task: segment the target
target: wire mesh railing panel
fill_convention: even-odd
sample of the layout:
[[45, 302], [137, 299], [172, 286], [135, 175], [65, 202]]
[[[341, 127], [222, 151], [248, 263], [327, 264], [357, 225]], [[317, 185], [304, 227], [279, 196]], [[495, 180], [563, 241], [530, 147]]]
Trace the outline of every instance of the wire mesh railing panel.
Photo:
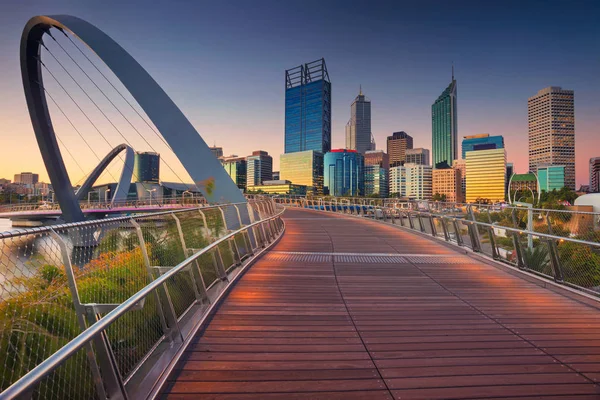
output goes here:
[[67, 343], [82, 331], [76, 315], [59, 245], [47, 231], [43, 233], [20, 234], [0, 240], [0, 390], [4, 389]]
[[88, 348], [83, 348], [74, 354], [61, 365], [33, 387], [30, 395], [30, 399], [58, 400], [68, 400], [95, 399], [99, 397], [92, 372], [90, 368], [89, 359], [87, 354]]
[[553, 269], [551, 258], [550, 246], [549, 242], [538, 238], [532, 238], [531, 242], [526, 239], [520, 241], [523, 249], [523, 262], [525, 267], [529, 270], [545, 276], [554, 280], [555, 272]]
[[[170, 214], [163, 215], [140, 218], [136, 220], [140, 226], [147, 251], [154, 278], [159, 276], [189, 257], [184, 253], [184, 249], [176, 219]], [[197, 299], [195, 286], [190, 274], [181, 273], [174, 276], [167, 281], [166, 285], [171, 302], [177, 317], [181, 317], [184, 313]]]
[[106, 331], [115, 360], [119, 371], [124, 380], [130, 377], [135, 368], [156, 345], [162, 341], [165, 330], [160, 317], [164, 314], [167, 304], [160, 304], [158, 294], [147, 296], [140, 309], [130, 310], [113, 323]]
[[497, 255], [499, 259], [513, 265], [517, 265], [517, 254], [515, 249], [513, 236], [511, 232], [499, 226], [495, 226], [493, 229], [493, 233], [494, 239], [496, 245]]
[[596, 293], [600, 294], [600, 247], [593, 247], [589, 245], [583, 244], [561, 239], [557, 243], [559, 265], [562, 271], [564, 282], [590, 290]]

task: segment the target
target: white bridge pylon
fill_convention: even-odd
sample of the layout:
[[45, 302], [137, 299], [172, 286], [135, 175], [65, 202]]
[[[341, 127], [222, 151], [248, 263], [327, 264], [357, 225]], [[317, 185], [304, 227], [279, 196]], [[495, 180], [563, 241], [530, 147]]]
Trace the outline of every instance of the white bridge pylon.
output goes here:
[[83, 220], [83, 214], [78, 204], [77, 195], [73, 193], [71, 181], [67, 173], [54, 131], [47, 105], [39, 59], [42, 36], [52, 28], [70, 32], [93, 51], [116, 76], [144, 111], [173, 151], [206, 199], [210, 204], [246, 202], [245, 198], [238, 188], [212, 153], [206, 143], [181, 111], [158, 84], [134, 58], [117, 43], [95, 26], [77, 17], [65, 15], [39, 16], [30, 19], [24, 29], [21, 41], [21, 66], [24, 88], [31, 119], [41, 153], [64, 218], [68, 222]]

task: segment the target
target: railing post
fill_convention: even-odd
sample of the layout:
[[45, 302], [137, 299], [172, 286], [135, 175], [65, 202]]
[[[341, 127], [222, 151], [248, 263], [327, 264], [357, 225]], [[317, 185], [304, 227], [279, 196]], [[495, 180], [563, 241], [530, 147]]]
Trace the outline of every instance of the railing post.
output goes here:
[[428, 217], [429, 220], [432, 233], [432, 234], [433, 237], [437, 237], [437, 231], [434, 222], [433, 218], [434, 218], [430, 213]]
[[[557, 244], [556, 240], [548, 239], [547, 242], [549, 253], [550, 262], [552, 267], [555, 281], [559, 283], [564, 283], [564, 276], [561, 265], [560, 260], [560, 256], [558, 251]], [[548, 226], [548, 233], [552, 235], [553, 231], [550, 219], [549, 213], [546, 214], [546, 219]]]
[[[183, 337], [180, 330], [172, 301], [170, 297], [166, 283], [163, 283], [161, 288], [157, 289], [156, 297], [157, 299], [157, 306], [164, 330], [166, 327], [165, 335], [169, 337], [172, 341], [176, 336], [183, 342]], [[132, 218], [130, 221], [136, 231], [145, 265], [148, 271], [151, 281], [155, 278], [152, 272], [152, 268], [141, 228], [139, 224]]]
[[[94, 347], [91, 342], [85, 346], [86, 356], [88, 360], [93, 378], [98, 398], [102, 400], [107, 399], [128, 399], [123, 381], [110, 346], [110, 343], [105, 332], [93, 339]], [[79, 325], [82, 332], [87, 329], [86, 318], [88, 315], [85, 307], [81, 304], [72, 265], [69, 251], [62, 237], [50, 227], [50, 234], [59, 247], [62, 259]]]
[[[192, 281], [196, 300], [203, 301], [204, 299], [208, 299], [205, 284], [203, 280], [197, 260], [193, 263], [195, 263], [196, 268], [190, 267], [190, 278]], [[184, 236], [183, 232], [179, 218], [174, 214], [176, 213], [171, 212], [171, 216], [175, 221], [181, 243], [184, 256], [185, 259], [190, 256], [188, 249], [186, 245]]]
[[446, 242], [450, 242], [450, 238], [447, 227], [447, 223], [446, 219], [442, 216], [441, 215], [440, 219], [442, 227], [444, 238]]
[[[527, 268], [524, 262], [523, 254], [520, 241], [518, 232], [512, 232], [513, 242], [517, 258], [517, 262], [518, 268], [523, 269]], [[514, 228], [518, 228], [518, 223], [516, 217], [515, 209], [513, 207], [512, 212], [512, 217]]]
[[479, 232], [476, 219], [473, 210], [471, 206], [468, 206], [468, 214], [472, 223], [468, 225], [468, 229], [470, 233], [471, 240], [472, 246], [473, 251], [477, 252], [481, 252], [481, 244]]

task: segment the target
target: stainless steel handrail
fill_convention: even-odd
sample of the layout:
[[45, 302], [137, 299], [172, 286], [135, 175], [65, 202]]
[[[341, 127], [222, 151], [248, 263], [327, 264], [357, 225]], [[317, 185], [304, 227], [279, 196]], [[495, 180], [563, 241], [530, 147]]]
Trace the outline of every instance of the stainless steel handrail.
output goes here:
[[[0, 232], [0, 239], [4, 239], [23, 235], [47, 232], [54, 230], [66, 229], [76, 227], [82, 227], [99, 225], [107, 223], [112, 223], [122, 221], [129, 221], [133, 216], [123, 216], [121, 217], [115, 217], [77, 222], [52, 225], [41, 227], [34, 227], [23, 229], [17, 229], [7, 232]], [[199, 206], [194, 206], [186, 208], [141, 214], [135, 215], [135, 218], [144, 218], [165, 215], [169, 215], [173, 213], [180, 213], [195, 209], [207, 210], [230, 206], [243, 205], [248, 204], [245, 202], [239, 202], [237, 203], [225, 203], [216, 205], [197, 207]], [[257, 200], [249, 200], [253, 202]]]
[[251, 228], [280, 217], [286, 209], [282, 209], [276, 214], [247, 225], [217, 240], [186, 259], [156, 279], [108, 313], [97, 322], [91, 326], [49, 357], [43, 361], [10, 386], [0, 394], [0, 400], [13, 399], [23, 394], [38, 382], [57, 368], [74, 354], [107, 328], [125, 313], [130, 310], [146, 297], [152, 293], [168, 280], [209, 251], [239, 234]]

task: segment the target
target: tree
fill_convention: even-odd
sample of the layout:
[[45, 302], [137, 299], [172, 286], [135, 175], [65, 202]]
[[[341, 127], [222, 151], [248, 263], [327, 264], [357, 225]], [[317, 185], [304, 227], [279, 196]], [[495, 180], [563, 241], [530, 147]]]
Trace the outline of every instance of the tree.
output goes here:
[[436, 192], [433, 196], [432, 199], [434, 201], [439, 201], [443, 202], [447, 201], [447, 195], [445, 194], [441, 194]]

